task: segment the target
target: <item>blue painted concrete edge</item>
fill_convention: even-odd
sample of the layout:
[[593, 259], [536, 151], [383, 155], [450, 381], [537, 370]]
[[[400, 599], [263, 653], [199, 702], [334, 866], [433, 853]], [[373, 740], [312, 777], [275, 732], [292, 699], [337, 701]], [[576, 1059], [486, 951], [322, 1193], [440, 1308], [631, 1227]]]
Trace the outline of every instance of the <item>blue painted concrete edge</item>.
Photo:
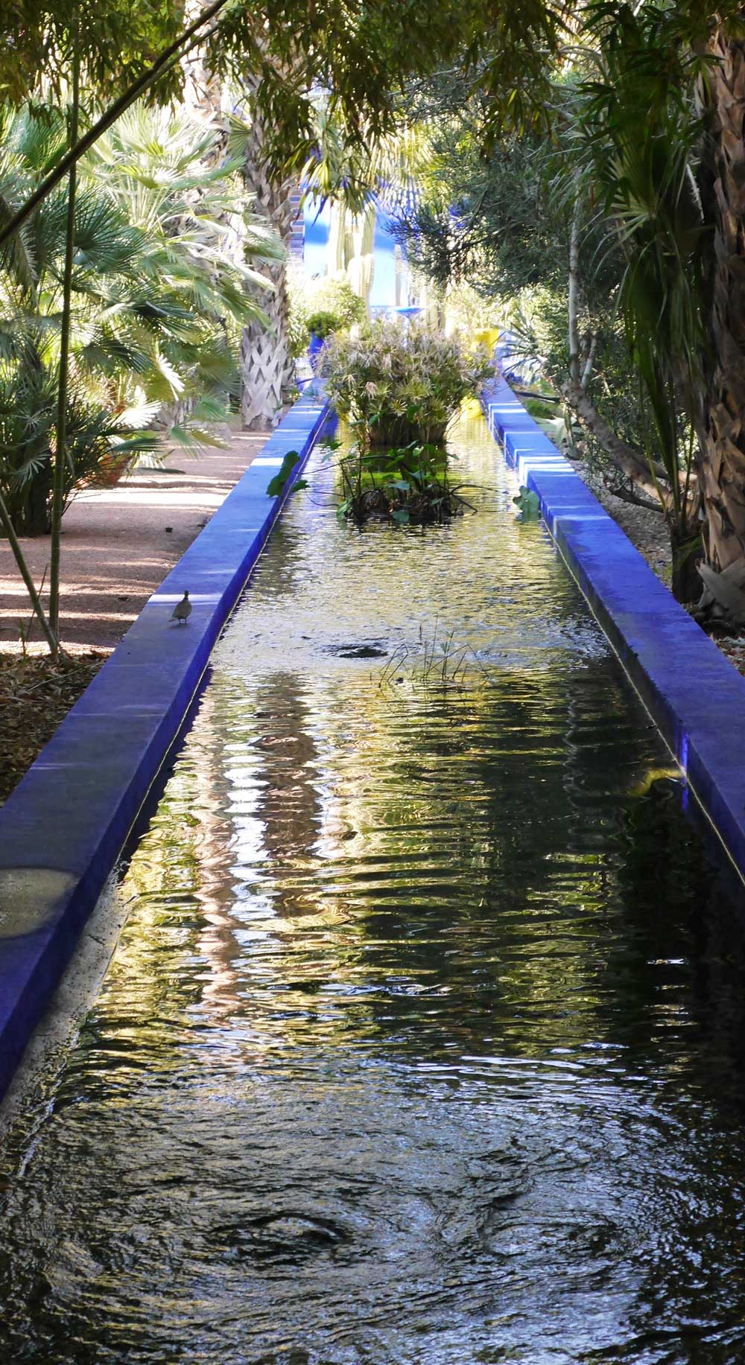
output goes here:
[[502, 443], [508, 462], [516, 468], [521, 484], [533, 489], [540, 500], [542, 515], [565, 562], [601, 624], [626, 671], [686, 775], [689, 784], [741, 875], [745, 877], [745, 680], [678, 603], [566, 460], [527, 412], [505, 380], [499, 379], [483, 389], [482, 404], [491, 433]]
[[[30, 1036], [74, 951], [81, 929], [98, 898], [195, 694], [218, 636], [245, 585], [273, 525], [316, 440], [328, 413], [328, 403], [306, 393], [299, 399], [268, 440], [247, 471], [151, 599], [0, 811], [0, 1098], [7, 1087]], [[267, 487], [291, 449], [301, 456], [282, 498], [268, 497]], [[187, 588], [194, 608], [187, 624], [170, 623], [170, 615]]]

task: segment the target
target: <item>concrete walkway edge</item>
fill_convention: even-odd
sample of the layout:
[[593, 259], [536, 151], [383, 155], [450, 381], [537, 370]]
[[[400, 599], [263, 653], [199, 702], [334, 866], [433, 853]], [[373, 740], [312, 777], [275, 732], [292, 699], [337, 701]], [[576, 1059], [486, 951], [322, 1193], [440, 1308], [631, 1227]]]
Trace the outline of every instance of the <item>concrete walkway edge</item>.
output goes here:
[[[138, 618], [0, 811], [0, 1099], [6, 1090], [27, 1043], [75, 949], [81, 929], [98, 898], [197, 691], [218, 635], [239, 597], [271, 529], [318, 436], [328, 412], [328, 404], [306, 394], [297, 401], [230, 494], [144, 607]], [[288, 452], [295, 450], [302, 456], [282, 497], [268, 497], [266, 489]], [[170, 622], [171, 612], [187, 588], [194, 609], [186, 625]]]
[[508, 462], [516, 468], [520, 482], [539, 496], [542, 514], [563, 559], [609, 639], [624, 668], [681, 767], [689, 785], [741, 876], [745, 878], [745, 680], [654, 574], [632, 543], [525, 409], [507, 383], [501, 379], [485, 387], [481, 401], [491, 433], [503, 445]]

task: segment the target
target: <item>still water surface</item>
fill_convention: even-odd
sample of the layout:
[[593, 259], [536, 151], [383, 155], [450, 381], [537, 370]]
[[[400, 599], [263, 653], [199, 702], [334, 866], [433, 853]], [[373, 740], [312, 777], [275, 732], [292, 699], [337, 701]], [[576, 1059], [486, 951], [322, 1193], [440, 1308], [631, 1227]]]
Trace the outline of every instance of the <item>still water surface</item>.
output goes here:
[[745, 1181], [742, 924], [679, 810], [681, 784], [541, 526], [515, 522], [512, 483], [480, 421], [461, 425], [455, 443], [464, 476], [480, 484], [477, 514], [444, 529], [356, 532], [334, 518], [332, 469], [317, 458], [312, 490], [297, 494], [215, 656], [214, 673], [159, 807], [118, 891], [132, 912], [100, 997], [64, 1064], [9, 1139], [0, 1198], [0, 1361], [87, 1365], [492, 1365], [505, 1361], [536, 1365], [740, 1365], [745, 1359]]

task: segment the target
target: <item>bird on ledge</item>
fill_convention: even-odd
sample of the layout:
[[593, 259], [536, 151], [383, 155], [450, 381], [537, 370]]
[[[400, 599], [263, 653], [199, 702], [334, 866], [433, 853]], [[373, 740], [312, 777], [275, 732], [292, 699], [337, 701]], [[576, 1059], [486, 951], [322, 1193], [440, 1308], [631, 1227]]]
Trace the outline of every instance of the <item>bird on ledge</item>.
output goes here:
[[184, 595], [180, 602], [175, 607], [171, 617], [171, 621], [176, 620], [176, 621], [186, 623], [192, 610], [192, 605], [189, 599], [189, 592], [185, 589]]

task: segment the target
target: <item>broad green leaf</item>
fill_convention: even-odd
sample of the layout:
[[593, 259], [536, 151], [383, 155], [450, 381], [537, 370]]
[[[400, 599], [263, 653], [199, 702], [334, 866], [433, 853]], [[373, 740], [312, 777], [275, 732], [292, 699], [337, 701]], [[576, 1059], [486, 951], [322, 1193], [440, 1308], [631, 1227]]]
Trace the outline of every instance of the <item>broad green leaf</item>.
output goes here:
[[536, 493], [525, 486], [521, 486], [519, 495], [512, 499], [513, 503], [517, 506], [520, 512], [525, 519], [536, 519], [540, 513], [540, 501]]
[[269, 483], [267, 489], [268, 496], [273, 497], [279, 496], [284, 490], [288, 480], [300, 459], [300, 454], [296, 451], [292, 450], [287, 453], [284, 458], [280, 470], [272, 479]]

